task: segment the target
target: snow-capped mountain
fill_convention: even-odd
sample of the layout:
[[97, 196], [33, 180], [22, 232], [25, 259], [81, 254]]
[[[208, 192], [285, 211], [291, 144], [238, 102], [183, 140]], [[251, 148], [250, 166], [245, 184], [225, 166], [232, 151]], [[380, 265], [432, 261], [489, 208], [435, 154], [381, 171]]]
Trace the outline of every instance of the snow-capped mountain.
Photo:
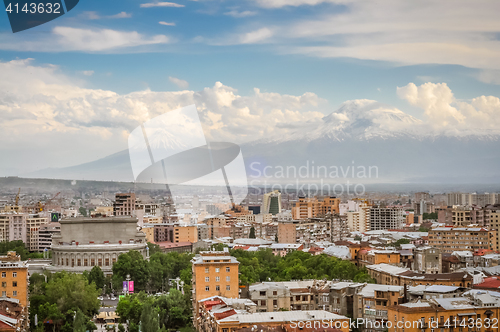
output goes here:
[[[486, 133], [482, 136], [465, 134], [455, 135], [440, 133], [429, 127], [421, 121], [393, 107], [370, 100], [347, 101], [337, 110], [318, 121], [304, 124], [287, 133], [262, 139], [241, 145], [249, 179], [255, 179], [264, 177], [263, 171], [265, 167], [272, 176], [267, 179], [267, 183], [291, 181], [289, 174], [282, 175], [274, 172], [280, 168], [308, 166], [323, 167], [329, 169], [353, 167], [377, 168], [377, 175], [369, 178], [364, 178], [350, 172], [349, 176], [327, 177], [330, 182], [341, 182], [349, 179], [364, 183], [381, 182], [406, 182], [410, 181], [468, 183], [500, 182], [497, 171], [500, 164], [500, 137]], [[28, 177], [45, 177], [65, 179], [85, 179], [133, 181], [128, 151], [123, 151], [93, 162], [68, 168], [43, 170], [29, 174]], [[300, 178], [301, 182], [318, 182], [323, 179], [318, 177], [310, 178]], [[183, 142], [175, 142], [175, 148], [181, 146]], [[157, 142], [166, 142], [158, 137]]]

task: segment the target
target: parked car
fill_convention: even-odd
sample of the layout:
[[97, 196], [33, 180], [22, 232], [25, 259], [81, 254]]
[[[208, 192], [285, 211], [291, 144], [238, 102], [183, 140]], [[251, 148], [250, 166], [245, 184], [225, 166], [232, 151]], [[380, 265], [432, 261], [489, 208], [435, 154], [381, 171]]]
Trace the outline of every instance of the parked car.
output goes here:
[[99, 296], [98, 299], [101, 301], [103, 301], [104, 297], [103, 299], [103, 296]]

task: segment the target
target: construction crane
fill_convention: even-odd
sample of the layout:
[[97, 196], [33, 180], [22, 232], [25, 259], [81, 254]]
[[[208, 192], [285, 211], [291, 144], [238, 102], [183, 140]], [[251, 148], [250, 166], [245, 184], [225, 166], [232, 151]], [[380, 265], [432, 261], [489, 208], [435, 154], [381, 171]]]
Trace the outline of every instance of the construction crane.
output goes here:
[[41, 212], [44, 211], [45, 207], [47, 207], [52, 201], [58, 197], [61, 192], [57, 192], [53, 197], [48, 200], [43, 204], [39, 201], [37, 204], [37, 208], [36, 206], [37, 211]]
[[20, 197], [20, 194], [21, 188], [19, 188], [18, 192], [15, 198], [15, 206], [18, 206], [19, 201]]

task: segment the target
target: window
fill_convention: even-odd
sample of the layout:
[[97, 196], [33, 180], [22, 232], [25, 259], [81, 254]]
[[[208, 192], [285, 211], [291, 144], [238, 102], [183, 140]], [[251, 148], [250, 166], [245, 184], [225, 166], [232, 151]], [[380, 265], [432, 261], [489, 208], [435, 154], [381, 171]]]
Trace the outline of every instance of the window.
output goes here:
[[205, 273], [209, 273], [209, 268], [207, 268], [209, 267], [205, 268]]
[[17, 296], [17, 291], [13, 291], [13, 296]]
[[17, 287], [17, 281], [13, 281], [12, 284], [13, 287]]
[[84, 266], [88, 266], [88, 259], [84, 259]]
[[230, 289], [230, 285], [227, 285], [226, 288], [227, 291], [231, 290]]
[[[277, 291], [273, 291], [273, 295], [276, 296], [277, 295]], [[229, 278], [228, 276], [227, 278]], [[229, 280], [228, 279], [228, 281], [229, 281]]]
[[215, 278], [217, 283], [218, 282], [220, 281], [220, 277], [218, 276]]
[[13, 272], [12, 277], [15, 278], [17, 277], [17, 272]]
[[226, 272], [230, 272], [230, 267], [226, 267]]
[[71, 260], [71, 267], [74, 267], [75, 265], [75, 261], [73, 257]]
[[93, 257], [91, 260], [91, 266], [95, 266], [95, 260]]
[[262, 300], [260, 301], [261, 303], [260, 302], [261, 306], [265, 306], [266, 304], [266, 300]]
[[205, 289], [207, 291], [209, 291], [209, 286], [206, 286]]
[[6, 276], [6, 272], [2, 272], [2, 278], [5, 278]]
[[105, 261], [105, 266], [109, 266], [109, 258], [106, 258]]
[[260, 291], [260, 296], [266, 296], [266, 291]]
[[218, 285], [216, 285], [216, 291], [220, 291], [220, 286]]
[[205, 277], [205, 282], [209, 282], [210, 280], [210, 278], [209, 277]]
[[273, 305], [276, 306], [277, 306], [278, 301], [277, 300], [273, 300]]
[[230, 280], [230, 276], [226, 276], [226, 281], [229, 282]]
[[2, 291], [2, 297], [6, 297], [6, 291]]
[[98, 260], [98, 266], [101, 267], [102, 265], [102, 260], [100, 257]]
[[2, 282], [2, 287], [7, 287], [7, 282]]
[[66, 258], [66, 266], [69, 266], [69, 260], [70, 259]]
[[77, 266], [81, 266], [81, 259], [77, 259]]
[[215, 271], [217, 273], [221, 272], [220, 271], [220, 268], [216, 268]]

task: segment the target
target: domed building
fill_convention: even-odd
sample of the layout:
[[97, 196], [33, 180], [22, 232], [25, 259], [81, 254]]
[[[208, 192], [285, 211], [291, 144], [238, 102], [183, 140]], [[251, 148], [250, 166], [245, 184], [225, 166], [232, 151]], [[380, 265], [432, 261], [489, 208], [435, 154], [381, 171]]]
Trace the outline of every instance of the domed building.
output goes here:
[[86, 270], [90, 271], [93, 266], [99, 266], [105, 274], [112, 274], [112, 266], [117, 260], [119, 255], [134, 250], [139, 251], [146, 259], [147, 251], [147, 246], [146, 235], [137, 229], [137, 218], [128, 217], [92, 218], [73, 218], [60, 221], [61, 227], [61, 233], [53, 235], [51, 248], [52, 252], [52, 265], [46, 268], [51, 272], [64, 271], [81, 273]]

